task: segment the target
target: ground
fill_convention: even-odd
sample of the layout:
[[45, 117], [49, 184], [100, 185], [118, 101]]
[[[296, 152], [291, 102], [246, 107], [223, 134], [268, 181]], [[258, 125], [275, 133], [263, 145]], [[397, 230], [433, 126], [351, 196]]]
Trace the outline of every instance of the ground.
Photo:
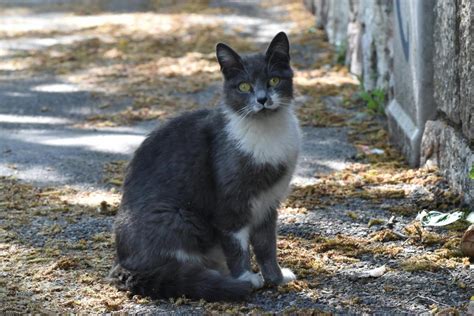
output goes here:
[[[459, 252], [459, 241], [465, 227], [464, 223], [436, 229], [423, 228], [414, 218], [422, 209], [448, 211], [466, 208], [432, 166], [412, 170], [389, 143], [383, 115], [367, 109], [358, 96], [358, 80], [349, 74], [325, 39], [323, 32], [314, 27], [314, 20], [299, 1], [214, 1], [182, 2], [145, 0], [129, 1], [33, 1], [29, 2], [10, 0], [1, 3], [0, 56], [0, 288], [1, 312], [144, 312], [249, 313], [253, 312], [314, 313], [457, 313], [465, 311], [473, 288], [473, 262]], [[188, 110], [216, 106], [220, 94], [221, 76], [214, 55], [215, 44], [222, 40], [241, 52], [262, 50], [280, 29], [288, 32], [292, 46], [292, 63], [295, 70], [296, 110], [303, 126], [304, 142], [298, 169], [292, 184], [292, 192], [280, 209], [278, 247], [281, 264], [294, 270], [299, 280], [284, 286], [256, 291], [245, 303], [211, 303], [183, 298], [155, 301], [121, 292], [108, 284], [105, 278], [114, 259], [112, 225], [119, 202], [124, 165], [146, 134], [166, 119]]]

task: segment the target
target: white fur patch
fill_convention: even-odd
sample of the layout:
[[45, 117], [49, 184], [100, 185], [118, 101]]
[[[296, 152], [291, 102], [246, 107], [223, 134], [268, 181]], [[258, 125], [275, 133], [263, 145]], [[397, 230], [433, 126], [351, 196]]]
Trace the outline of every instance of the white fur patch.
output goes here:
[[253, 118], [249, 117], [244, 119], [235, 113], [226, 112], [229, 122], [226, 127], [227, 132], [231, 138], [237, 141], [239, 149], [245, 153], [250, 155], [256, 164], [263, 164], [268, 163], [273, 165], [277, 165], [281, 163], [287, 163], [296, 160], [300, 146], [300, 131], [297, 119], [290, 107], [286, 108], [282, 108], [276, 113], [267, 117]]
[[257, 225], [266, 219], [271, 209], [278, 206], [280, 202], [284, 199], [288, 193], [289, 189], [289, 183], [290, 183], [294, 168], [294, 166], [288, 166], [290, 168], [284, 176], [270, 188], [254, 197], [250, 200], [251, 205], [252, 219], [252, 224]]
[[289, 283], [290, 282], [296, 280], [296, 276], [295, 275], [290, 269], [286, 268], [282, 268], [281, 271], [283, 275], [283, 284]]
[[249, 236], [250, 230], [249, 226], [245, 226], [245, 227], [241, 229], [237, 232], [233, 234], [234, 238], [240, 243], [240, 245], [243, 250], [247, 250], [249, 245]]
[[256, 289], [262, 288], [264, 284], [264, 280], [261, 274], [262, 273], [254, 273], [249, 271], [245, 271], [241, 276], [240, 275], [238, 279], [242, 281], [247, 281], [251, 282], [253, 287]]

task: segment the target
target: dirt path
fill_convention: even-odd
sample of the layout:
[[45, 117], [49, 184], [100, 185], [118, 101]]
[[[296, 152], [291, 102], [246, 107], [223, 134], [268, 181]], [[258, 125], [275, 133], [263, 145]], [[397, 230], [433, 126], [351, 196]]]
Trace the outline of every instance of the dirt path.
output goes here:
[[[463, 311], [473, 290], [472, 263], [460, 254], [457, 246], [463, 227], [433, 230], [423, 228], [413, 219], [421, 209], [453, 210], [462, 206], [434, 169], [409, 170], [395, 150], [389, 146], [382, 119], [365, 112], [354, 95], [358, 83], [338, 64], [321, 31], [314, 29], [312, 19], [299, 2], [221, 1], [195, 2], [177, 6], [161, 6], [152, 1], [53, 1], [22, 7], [20, 1], [3, 1], [0, 35], [0, 149], [0, 256], [2, 260], [0, 286], [1, 311], [55, 311], [198, 312], [294, 312], [416, 313], [452, 308]], [[143, 137], [160, 122], [183, 111], [216, 105], [220, 91], [220, 76], [213, 52], [215, 42], [224, 41], [241, 51], [261, 50], [280, 29], [290, 34], [297, 92], [297, 108], [304, 132], [303, 153], [294, 183], [294, 192], [281, 210], [279, 251], [282, 264], [295, 270], [300, 280], [286, 286], [258, 291], [244, 304], [212, 304], [185, 300], [149, 302], [146, 298], [130, 297], [107, 285], [104, 278], [113, 260], [111, 225], [118, 205], [123, 166]], [[386, 270], [381, 277], [364, 277], [362, 272], [381, 267]], [[395, 223], [388, 222], [394, 215]]]

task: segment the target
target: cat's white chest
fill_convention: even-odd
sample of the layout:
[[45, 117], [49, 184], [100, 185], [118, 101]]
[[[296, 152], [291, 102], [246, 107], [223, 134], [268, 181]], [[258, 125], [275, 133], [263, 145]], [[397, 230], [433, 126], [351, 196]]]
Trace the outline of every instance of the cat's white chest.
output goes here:
[[252, 217], [252, 224], [256, 225], [265, 220], [272, 209], [278, 206], [281, 201], [286, 197], [289, 188], [289, 184], [295, 168], [299, 152], [301, 135], [297, 119], [291, 109], [283, 110], [272, 117], [269, 117], [262, 120], [243, 120], [231, 116], [227, 128], [228, 134], [237, 142], [239, 150], [249, 155], [255, 164], [270, 164], [276, 166], [283, 164], [287, 167], [286, 173], [279, 180], [266, 190], [253, 197], [250, 202]]
[[280, 164], [290, 165], [295, 163], [299, 152], [301, 135], [297, 119], [292, 111], [288, 109], [284, 109], [270, 117], [259, 119], [242, 119], [236, 115], [230, 115], [227, 127], [227, 131], [230, 137], [237, 141], [238, 149], [247, 154], [252, 158], [255, 164], [270, 164], [276, 166]]

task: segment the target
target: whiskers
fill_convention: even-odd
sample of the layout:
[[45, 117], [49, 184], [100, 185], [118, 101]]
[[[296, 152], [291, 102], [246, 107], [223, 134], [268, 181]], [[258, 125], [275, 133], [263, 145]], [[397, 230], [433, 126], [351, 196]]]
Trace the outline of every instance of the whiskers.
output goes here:
[[277, 107], [282, 107], [291, 108], [293, 104], [293, 100], [291, 98], [285, 97], [281, 97], [277, 92], [273, 92], [272, 94], [271, 92], [271, 97], [273, 101], [273, 102], [276, 106]]
[[239, 124], [250, 115], [254, 112], [253, 111], [248, 105], [244, 107], [235, 112], [237, 114], [238, 118], [238, 119], [236, 122], [236, 124]]
[[276, 107], [282, 107], [291, 108], [293, 105], [293, 101], [291, 100], [283, 100], [278, 98], [278, 99], [273, 102], [278, 106]]
[[290, 107], [293, 105], [293, 102], [289, 101], [291, 102], [281, 102], [281, 101], [277, 103], [279, 106], [283, 106]]
[[[292, 107], [292, 100], [280, 99], [275, 100], [275, 107], [270, 108], [266, 108], [269, 112], [265, 112], [261, 114], [253, 109], [252, 104], [248, 104], [236, 111], [229, 109], [226, 112], [232, 126], [237, 127], [242, 131], [247, 131], [251, 124], [254, 120], [252, 119], [246, 122], [246, 119], [253, 118], [257, 119], [262, 122], [261, 120], [267, 121], [276, 115], [276, 117], [282, 116], [276, 113], [285, 113]], [[284, 109], [284, 111], [280, 112], [279, 109]]]

